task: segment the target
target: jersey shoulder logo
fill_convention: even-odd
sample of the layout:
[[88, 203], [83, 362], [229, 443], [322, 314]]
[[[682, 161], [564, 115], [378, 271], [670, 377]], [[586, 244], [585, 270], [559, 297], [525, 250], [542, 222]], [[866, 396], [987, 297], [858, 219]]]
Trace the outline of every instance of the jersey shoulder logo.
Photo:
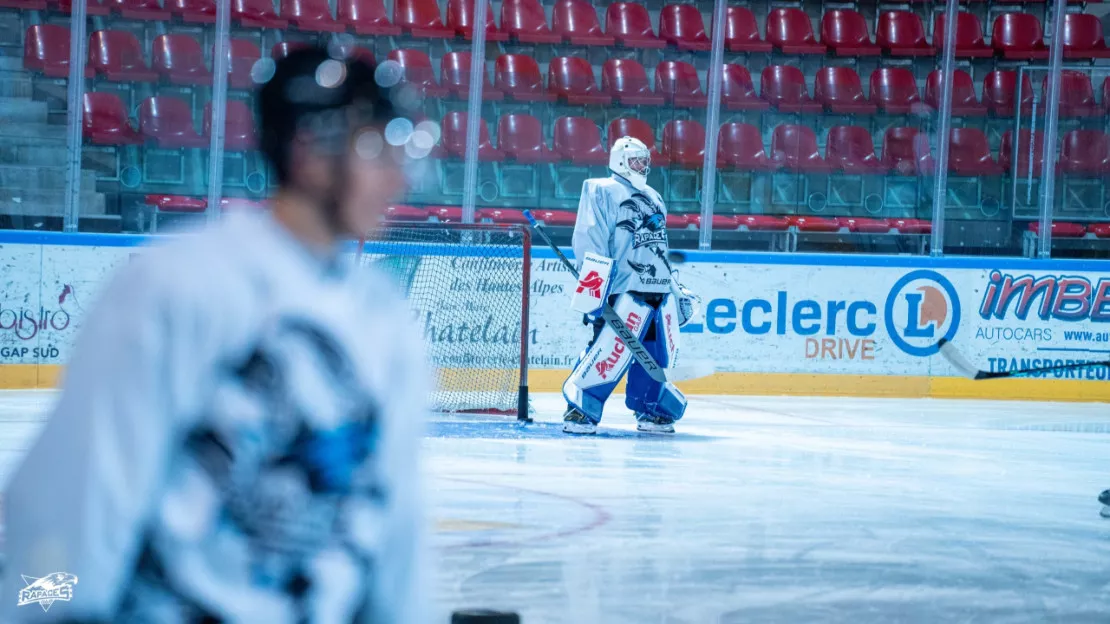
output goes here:
[[56, 600], [68, 602], [72, 600], [74, 587], [78, 582], [78, 576], [63, 572], [55, 572], [43, 577], [32, 577], [25, 575], [20, 575], [26, 585], [19, 593], [18, 606], [22, 607], [31, 604], [38, 604], [47, 612]]

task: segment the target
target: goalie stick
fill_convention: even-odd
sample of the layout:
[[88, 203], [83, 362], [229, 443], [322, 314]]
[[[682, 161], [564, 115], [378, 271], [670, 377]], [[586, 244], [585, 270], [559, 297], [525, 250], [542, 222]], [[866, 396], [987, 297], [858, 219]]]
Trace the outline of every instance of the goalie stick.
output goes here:
[[[654, 380], [661, 383], [674, 382], [708, 376], [715, 372], [715, 367], [708, 363], [664, 368], [658, 364], [632, 331], [627, 326], [616, 311], [605, 301], [602, 307], [602, 317], [620, 339], [629, 349], [635, 359]], [[546, 233], [544, 226], [536, 220], [528, 209], [522, 212], [531, 226], [551, 248], [561, 262], [577, 281], [579, 277], [577, 269]]]
[[939, 351], [946, 360], [962, 374], [974, 380], [995, 379], [1004, 378], [1021, 377], [1039, 373], [1083, 368], [1094, 366], [1110, 366], [1110, 361], [1076, 362], [1067, 364], [1019, 369], [997, 372], [987, 371], [976, 368], [949, 340], [941, 339], [938, 344]]

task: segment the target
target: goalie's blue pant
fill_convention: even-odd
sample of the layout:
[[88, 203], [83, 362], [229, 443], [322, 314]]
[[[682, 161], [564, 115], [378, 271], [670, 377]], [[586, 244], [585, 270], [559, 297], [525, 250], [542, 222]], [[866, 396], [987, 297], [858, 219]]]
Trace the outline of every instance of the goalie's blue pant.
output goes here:
[[[674, 420], [681, 419], [686, 407], [686, 399], [672, 383], [659, 383], [632, 357], [632, 353], [617, 336], [615, 331], [600, 318], [594, 322], [594, 335], [563, 387], [563, 393], [569, 406], [583, 413], [594, 423], [600, 422], [605, 403], [627, 371], [628, 375], [625, 404], [628, 408], [639, 414], [668, 417]], [[610, 304], [661, 367], [667, 368], [673, 364], [677, 355], [678, 341], [677, 311], [671, 294], [656, 294], [626, 293], [610, 296]]]

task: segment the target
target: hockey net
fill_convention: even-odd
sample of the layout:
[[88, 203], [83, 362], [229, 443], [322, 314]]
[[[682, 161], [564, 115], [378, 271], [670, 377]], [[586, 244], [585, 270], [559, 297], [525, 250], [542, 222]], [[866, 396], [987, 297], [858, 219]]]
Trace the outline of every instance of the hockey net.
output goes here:
[[377, 267], [392, 275], [406, 292], [424, 338], [430, 363], [435, 367], [435, 387], [431, 398], [434, 409], [441, 412], [464, 412], [514, 414], [521, 419], [528, 419], [527, 383], [530, 252], [530, 232], [521, 225], [423, 223], [387, 223], [369, 234], [360, 246], [360, 263]]

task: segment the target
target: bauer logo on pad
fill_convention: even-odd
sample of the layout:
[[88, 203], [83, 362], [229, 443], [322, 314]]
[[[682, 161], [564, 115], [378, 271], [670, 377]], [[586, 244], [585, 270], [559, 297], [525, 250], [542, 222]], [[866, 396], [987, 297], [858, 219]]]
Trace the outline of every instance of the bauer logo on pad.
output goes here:
[[609, 287], [609, 279], [613, 263], [611, 259], [590, 252], [586, 252], [579, 273], [580, 277], [578, 285], [573, 295], [571, 305], [572, 309], [587, 314], [591, 314], [601, 308]]

